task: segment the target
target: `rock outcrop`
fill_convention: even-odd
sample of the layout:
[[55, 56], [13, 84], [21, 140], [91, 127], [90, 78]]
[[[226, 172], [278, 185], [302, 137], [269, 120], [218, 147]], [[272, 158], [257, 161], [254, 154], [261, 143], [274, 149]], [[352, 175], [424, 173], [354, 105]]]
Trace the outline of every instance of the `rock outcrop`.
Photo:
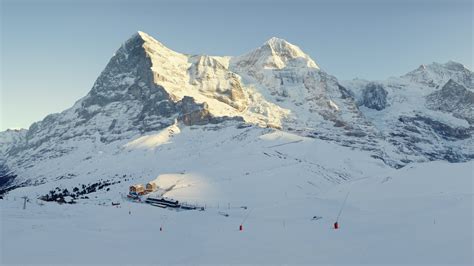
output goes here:
[[388, 92], [383, 88], [383, 85], [375, 83], [369, 83], [362, 92], [362, 96], [360, 101], [359, 104], [360, 106], [364, 106], [368, 108], [377, 110], [379, 111], [384, 109], [387, 105], [387, 96]]
[[433, 110], [438, 110], [443, 112], [450, 113], [454, 116], [467, 121], [472, 125], [474, 124], [474, 91], [466, 89], [467, 88], [451, 79], [441, 88], [441, 90], [429, 94], [426, 98], [426, 106]]

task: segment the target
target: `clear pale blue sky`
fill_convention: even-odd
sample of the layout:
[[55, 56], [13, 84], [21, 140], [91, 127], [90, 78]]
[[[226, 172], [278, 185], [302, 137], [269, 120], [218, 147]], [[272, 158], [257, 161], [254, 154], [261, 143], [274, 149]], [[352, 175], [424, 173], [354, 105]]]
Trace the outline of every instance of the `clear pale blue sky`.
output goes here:
[[193, 54], [238, 55], [257, 47], [272, 36], [281, 37], [299, 46], [307, 53], [326, 71], [341, 79], [363, 78], [378, 79], [401, 75], [423, 64], [453, 60], [460, 62], [472, 69], [473, 53], [473, 0], [423, 0], [299, 1], [240, 0], [202, 1], [156, 1], [138, 0], [134, 1], [88, 0], [83, 1], [65, 0], [23, 1], [1, 0], [1, 60], [0, 129], [27, 127], [33, 122], [41, 119], [47, 114], [64, 110], [89, 91], [97, 77], [120, 44], [138, 30], [146, 32], [176, 51]]

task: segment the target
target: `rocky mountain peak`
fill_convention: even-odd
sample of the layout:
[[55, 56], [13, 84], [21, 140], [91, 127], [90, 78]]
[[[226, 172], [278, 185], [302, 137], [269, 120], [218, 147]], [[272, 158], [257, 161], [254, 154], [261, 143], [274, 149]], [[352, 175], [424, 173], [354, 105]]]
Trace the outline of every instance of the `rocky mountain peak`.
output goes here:
[[141, 31], [138, 31], [130, 37], [126, 42], [126, 43], [133, 42], [138, 42], [142, 44], [142, 45], [146, 43], [147, 44], [152, 47], [156, 50], [162, 49], [166, 52], [168, 52], [173, 51], [160, 42], [153, 37], [146, 33]]
[[252, 67], [262, 69], [272, 69], [295, 68], [312, 68], [319, 69], [319, 66], [306, 54], [297, 46], [290, 43], [283, 39], [275, 37], [272, 37], [261, 46], [254, 50], [244, 55], [233, 58], [233, 62], [240, 67]]
[[451, 79], [469, 89], [474, 87], [474, 73], [467, 68], [463, 64], [453, 61], [449, 61], [443, 64], [435, 62], [428, 65], [422, 65], [416, 69], [402, 76], [402, 78], [431, 87], [440, 87]]
[[420, 71], [426, 70], [426, 65], [423, 64], [421, 65], [416, 69]]

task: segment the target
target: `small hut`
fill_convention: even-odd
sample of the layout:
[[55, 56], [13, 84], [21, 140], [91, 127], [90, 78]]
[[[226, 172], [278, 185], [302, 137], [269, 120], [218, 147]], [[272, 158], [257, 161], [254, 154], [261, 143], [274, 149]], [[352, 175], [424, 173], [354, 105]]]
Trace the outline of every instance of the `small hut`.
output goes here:
[[157, 189], [157, 184], [154, 182], [150, 182], [146, 184], [146, 193], [150, 193], [156, 191]]
[[130, 186], [129, 191], [130, 194], [136, 194], [141, 195], [145, 194], [145, 189], [143, 185], [141, 184], [138, 184]]

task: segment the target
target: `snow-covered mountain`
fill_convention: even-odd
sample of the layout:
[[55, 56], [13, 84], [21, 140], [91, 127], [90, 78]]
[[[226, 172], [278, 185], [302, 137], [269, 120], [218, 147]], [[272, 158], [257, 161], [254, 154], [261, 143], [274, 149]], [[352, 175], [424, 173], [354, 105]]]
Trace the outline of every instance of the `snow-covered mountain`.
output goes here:
[[341, 82], [352, 91], [361, 111], [365, 116], [383, 135], [388, 142], [395, 146], [399, 154], [404, 154], [406, 162], [425, 160], [447, 160], [453, 162], [470, 160], [474, 158], [473, 137], [474, 98], [473, 73], [461, 64], [452, 61], [444, 64], [434, 63], [430, 65], [423, 65], [403, 76], [382, 81], [356, 80]]
[[[0, 133], [0, 207], [2, 227], [1, 263], [102, 263], [259, 264], [310, 264], [359, 263], [472, 264], [472, 230], [465, 229], [472, 225], [472, 178], [474, 97], [473, 72], [454, 62], [423, 66], [403, 76], [382, 81], [351, 80], [341, 81], [323, 70], [298, 47], [281, 39], [273, 38], [246, 54], [234, 57], [181, 54], [170, 49], [143, 32], [139, 32], [121, 45], [97, 79], [89, 93], [64, 112], [49, 115], [26, 130], [8, 130]], [[125, 196], [131, 185], [152, 182], [165, 192], [162, 196], [204, 207], [204, 211], [168, 210], [128, 200]], [[340, 222], [341, 228], [333, 230], [334, 221]]]
[[[324, 71], [298, 47], [282, 39], [272, 38], [256, 49], [240, 56], [228, 57], [183, 54], [172, 50], [145, 33], [139, 31], [120, 47], [97, 79], [90, 92], [68, 109], [60, 113], [49, 115], [26, 130], [0, 132], [0, 157], [4, 188], [44, 183], [56, 178], [82, 175], [65, 167], [71, 162], [79, 166], [86, 160], [93, 160], [106, 149], [116, 155], [125, 152], [123, 146], [140, 140], [153, 141], [157, 135], [170, 137], [182, 128], [195, 126], [220, 131], [226, 128], [270, 128], [304, 137], [317, 138], [366, 151], [368, 156], [379, 159], [393, 167], [400, 167], [410, 162], [432, 160], [465, 161], [473, 158], [472, 118], [473, 114], [473, 73], [460, 64], [452, 62], [424, 66], [401, 77], [379, 82], [357, 80], [342, 82]], [[60, 166], [52, 172], [50, 164], [53, 160]]]
[[[281, 39], [272, 38], [262, 46], [244, 55], [232, 58], [230, 66], [231, 70], [241, 76], [244, 83], [256, 88], [258, 92], [264, 95], [265, 99], [289, 111], [289, 114], [281, 119], [280, 128], [308, 136], [318, 136], [336, 141], [353, 143], [360, 140], [366, 145], [370, 145], [366, 140], [377, 134], [371, 124], [363, 117], [349, 91], [340, 85], [336, 78], [321, 70], [309, 56], [303, 53], [301, 49]], [[349, 136], [345, 138], [341, 136]]]

